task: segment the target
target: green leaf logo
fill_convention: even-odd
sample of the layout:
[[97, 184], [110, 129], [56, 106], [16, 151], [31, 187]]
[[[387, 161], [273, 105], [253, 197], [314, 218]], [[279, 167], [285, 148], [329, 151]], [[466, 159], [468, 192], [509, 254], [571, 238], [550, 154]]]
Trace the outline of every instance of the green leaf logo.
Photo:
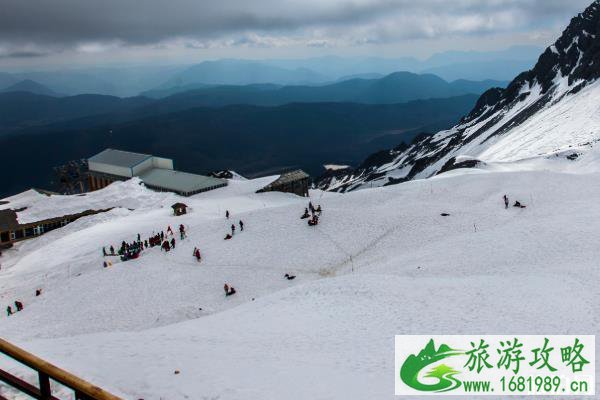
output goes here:
[[411, 354], [405, 361], [402, 366], [400, 372], [400, 377], [403, 382], [410, 387], [416, 390], [426, 392], [446, 392], [457, 389], [461, 386], [461, 381], [454, 377], [460, 372], [444, 364], [440, 364], [432, 368], [426, 373], [425, 377], [430, 378], [436, 378], [439, 382], [432, 384], [424, 384], [419, 381], [419, 376], [420, 372], [429, 366], [447, 358], [455, 356], [463, 355], [464, 351], [455, 350], [444, 344], [440, 345], [439, 349], [435, 349], [433, 338], [418, 355]]

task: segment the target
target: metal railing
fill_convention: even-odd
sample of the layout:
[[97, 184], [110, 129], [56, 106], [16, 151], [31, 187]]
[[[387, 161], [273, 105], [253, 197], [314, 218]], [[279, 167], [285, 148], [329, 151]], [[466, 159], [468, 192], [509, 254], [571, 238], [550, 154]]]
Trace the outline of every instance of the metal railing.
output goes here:
[[[50, 380], [57, 382], [74, 391], [76, 400], [121, 400], [121, 399], [86, 381], [41, 359], [34, 355], [0, 338], [0, 352], [20, 363], [34, 370], [38, 373], [39, 383], [39, 388], [5, 371], [0, 369], [0, 380], [17, 390], [35, 399], [44, 400], [60, 400], [52, 395]], [[1, 393], [0, 400], [5, 400]]]

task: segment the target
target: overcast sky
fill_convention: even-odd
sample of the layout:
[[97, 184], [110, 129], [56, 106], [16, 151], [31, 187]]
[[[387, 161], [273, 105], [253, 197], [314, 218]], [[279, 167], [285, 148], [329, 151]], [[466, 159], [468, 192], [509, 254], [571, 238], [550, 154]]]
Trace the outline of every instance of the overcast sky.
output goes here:
[[170, 63], [193, 62], [224, 57], [253, 58], [296, 58], [329, 54], [346, 56], [361, 55], [392, 57], [411, 56], [423, 58], [437, 52], [448, 50], [498, 50], [514, 45], [548, 45], [560, 34], [571, 18], [590, 4], [590, 0], [266, 0], [0, 0], [0, 67], [37, 66], [106, 63]]

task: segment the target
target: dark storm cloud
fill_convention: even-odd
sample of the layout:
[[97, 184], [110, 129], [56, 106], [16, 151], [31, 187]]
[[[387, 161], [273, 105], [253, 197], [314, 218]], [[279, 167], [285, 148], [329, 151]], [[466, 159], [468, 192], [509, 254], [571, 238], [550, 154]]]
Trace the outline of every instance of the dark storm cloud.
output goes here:
[[458, 32], [464, 35], [551, 24], [584, 9], [590, 0], [329, 0], [222, 0], [216, 1], [194, 0], [0, 0], [0, 45], [14, 47], [24, 43], [30, 46], [47, 46], [53, 50], [72, 47], [82, 43], [118, 42], [122, 45], [147, 45], [178, 38], [191, 38], [197, 40], [211, 40], [243, 32], [254, 32], [273, 35], [293, 34], [300, 38], [308, 30], [318, 29], [342, 35], [358, 33], [366, 36], [359, 39], [365, 42], [391, 41], [417, 37], [433, 37], [451, 32]]

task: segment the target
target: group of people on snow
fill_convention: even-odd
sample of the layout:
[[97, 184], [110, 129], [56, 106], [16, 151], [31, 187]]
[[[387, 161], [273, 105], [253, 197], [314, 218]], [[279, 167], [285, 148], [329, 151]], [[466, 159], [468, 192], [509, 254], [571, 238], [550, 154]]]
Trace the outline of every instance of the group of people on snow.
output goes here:
[[[136, 240], [129, 242], [123, 241], [119, 249], [115, 254], [115, 248], [111, 245], [108, 252], [105, 246], [102, 250], [104, 257], [111, 256], [120, 256], [121, 261], [126, 261], [138, 258], [143, 250], [159, 246], [163, 251], [168, 252], [176, 247], [176, 242], [173, 230], [169, 224], [166, 231], [161, 231], [158, 233], [153, 233], [149, 238], [142, 240], [141, 236], [138, 232]], [[181, 240], [185, 239], [187, 235], [184, 224], [179, 224], [179, 231]], [[105, 268], [113, 264], [109, 261], [104, 261], [103, 265]], [[169, 235], [172, 238], [169, 240]]]
[[306, 207], [304, 213], [301, 217], [301, 219], [308, 219], [307, 223], [308, 223], [309, 226], [314, 226], [318, 225], [319, 221], [319, 217], [320, 217], [322, 213], [322, 209], [320, 204], [315, 208], [310, 200], [307, 209]]
[[[508, 196], [506, 194], [503, 196], [504, 206], [505, 204], [505, 209], [508, 209], [510, 201], [509, 200]], [[515, 201], [513, 207], [518, 208], [524, 209], [527, 207], [520, 202], [521, 201]]]
[[22, 311], [24, 307], [21, 301], [15, 301], [14, 303], [16, 310], [17, 311], [13, 311], [12, 307], [9, 305], [6, 310], [7, 312], [7, 316], [11, 316], [12, 315], [16, 312]]
[[[225, 237], [224, 236], [224, 240], [230, 240], [234, 237], [236, 229], [236, 227], [235, 223], [231, 225], [231, 233], [227, 233]], [[240, 219], [239, 222], [240, 231], [244, 231], [244, 222]], [[230, 219], [230, 213], [227, 209], [225, 215], [228, 220]]]

